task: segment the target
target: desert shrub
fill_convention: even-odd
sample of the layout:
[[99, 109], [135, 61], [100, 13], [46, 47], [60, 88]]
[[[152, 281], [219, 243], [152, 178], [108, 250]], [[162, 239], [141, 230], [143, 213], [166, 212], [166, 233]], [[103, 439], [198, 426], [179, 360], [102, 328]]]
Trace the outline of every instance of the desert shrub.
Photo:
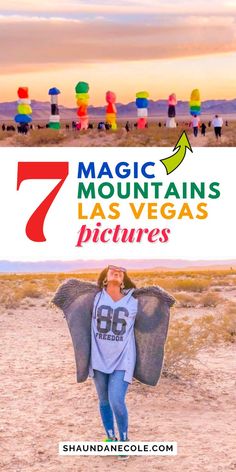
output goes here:
[[143, 278], [145, 278], [145, 285], [158, 285], [164, 289], [169, 290], [176, 292], [180, 291], [189, 292], [200, 293], [208, 289], [210, 285], [210, 279], [203, 277], [200, 278], [196, 275], [192, 277], [187, 277], [173, 273], [170, 275], [167, 273], [160, 273], [160, 271], [157, 275], [154, 273], [144, 273], [143, 276], [138, 277], [142, 285], [143, 282]]
[[58, 130], [48, 129], [42, 129], [38, 130], [33, 130], [26, 136], [18, 136], [16, 140], [16, 145], [21, 145], [30, 147], [34, 147], [59, 145], [66, 139], [66, 135], [64, 135], [62, 131]]
[[200, 305], [204, 307], [214, 307], [216, 306], [223, 301], [222, 297], [220, 297], [219, 293], [213, 292], [208, 292], [204, 294], [203, 294], [199, 300]]
[[39, 298], [43, 295], [42, 294], [38, 287], [33, 285], [29, 283], [26, 283], [21, 286], [18, 293], [19, 295], [18, 299], [31, 298]]
[[234, 343], [236, 340], [236, 303], [227, 303], [224, 307], [222, 311], [206, 315], [198, 319], [193, 320], [187, 319], [174, 319], [171, 321], [165, 350], [165, 361], [163, 371], [164, 375], [177, 377], [184, 376], [191, 376], [194, 371], [194, 367], [198, 358], [198, 354], [204, 349], [224, 343]]
[[[159, 282], [161, 286], [165, 289], [169, 289], [174, 291], [175, 292], [180, 291], [193, 292], [200, 293], [207, 289], [209, 286], [209, 282], [207, 279], [203, 278], [202, 279], [195, 277], [197, 278], [183, 278], [173, 277], [171, 278], [163, 278], [161, 281], [155, 280], [154, 283]], [[159, 283], [156, 284], [159, 285]]]
[[199, 331], [207, 332], [208, 345], [212, 345], [217, 343], [230, 342], [236, 342], [236, 303], [232, 302], [228, 302], [222, 310], [213, 315], [206, 315], [198, 320], [198, 325]]
[[213, 279], [211, 283], [212, 286], [228, 286], [233, 285], [232, 281], [230, 281], [226, 275], [224, 278], [219, 278], [221, 279], [215, 278]]
[[56, 277], [53, 279], [48, 279], [46, 276], [45, 278], [41, 280], [41, 290], [46, 296], [48, 292], [54, 292], [60, 284], [62, 282]]
[[12, 309], [17, 307], [17, 302], [14, 297], [10, 292], [5, 291], [0, 294], [0, 306], [1, 308]]
[[38, 298], [46, 298], [51, 296], [56, 290], [61, 283], [70, 278], [78, 278], [84, 280], [93, 281], [97, 279], [98, 273], [87, 273], [83, 274], [67, 273], [57, 273], [37, 274], [32, 273], [28, 274], [0, 274], [0, 307], [5, 308], [17, 308], [22, 300], [29, 298], [33, 299]]
[[236, 303], [230, 302], [227, 306], [224, 312], [224, 314], [220, 321], [221, 334], [224, 341], [236, 342]]
[[191, 374], [193, 371], [193, 361], [195, 360], [198, 353], [205, 345], [205, 339], [200, 336], [196, 336], [194, 332], [194, 323], [189, 323], [188, 321], [180, 320], [175, 320], [170, 325], [168, 337], [165, 351], [164, 375], [177, 377]]
[[189, 308], [197, 306], [199, 302], [199, 298], [195, 295], [193, 295], [186, 293], [178, 293], [176, 296], [177, 302], [179, 307], [184, 308]]
[[7, 139], [6, 138], [14, 136], [15, 132], [13, 131], [6, 131], [8, 132], [4, 131], [6, 132], [0, 130], [0, 141], [3, 140]]
[[175, 284], [173, 288], [176, 291], [181, 290], [185, 291], [198, 292], [202, 292], [207, 289], [209, 285], [209, 281], [205, 280], [207, 279], [201, 279], [196, 278], [192, 279], [179, 279], [175, 280]]
[[21, 281], [20, 283], [16, 281], [15, 282], [9, 281], [4, 284], [1, 288], [0, 295], [0, 307], [7, 308], [17, 308], [22, 300], [26, 298], [39, 298], [42, 294], [38, 286], [35, 282], [29, 281]]

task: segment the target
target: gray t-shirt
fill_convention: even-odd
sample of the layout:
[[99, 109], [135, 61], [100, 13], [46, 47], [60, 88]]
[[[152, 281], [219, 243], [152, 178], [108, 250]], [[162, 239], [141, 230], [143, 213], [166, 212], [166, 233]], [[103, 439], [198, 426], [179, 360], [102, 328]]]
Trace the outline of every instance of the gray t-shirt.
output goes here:
[[94, 374], [93, 369], [106, 373], [111, 373], [115, 370], [125, 370], [124, 380], [131, 384], [136, 361], [136, 351], [134, 331], [134, 325], [137, 312], [138, 301], [132, 295], [134, 289], [126, 290], [123, 298], [118, 301], [114, 301], [104, 288], [102, 291], [97, 294], [94, 301], [93, 312], [91, 327], [91, 354], [89, 370], [89, 376], [93, 378]]

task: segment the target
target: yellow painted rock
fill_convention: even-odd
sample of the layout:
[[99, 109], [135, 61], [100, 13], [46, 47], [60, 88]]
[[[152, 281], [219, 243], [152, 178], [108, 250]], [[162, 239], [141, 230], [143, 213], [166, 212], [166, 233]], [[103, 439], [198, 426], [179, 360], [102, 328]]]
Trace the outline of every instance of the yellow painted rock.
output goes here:
[[28, 114], [26, 115], [32, 114], [32, 109], [30, 105], [23, 104], [19, 104], [21, 105], [18, 105], [17, 110], [19, 114]]
[[190, 101], [190, 106], [193, 107], [197, 106], [201, 106], [201, 102], [199, 101]]
[[89, 99], [90, 97], [88, 93], [76, 93], [76, 96], [75, 94], [76, 99]]
[[194, 89], [191, 93], [190, 103], [191, 102], [196, 102], [196, 101], [200, 102], [200, 93], [199, 89]]
[[140, 91], [142, 92], [137, 92], [136, 94], [136, 98], [147, 98], [149, 97], [149, 93], [146, 91]]

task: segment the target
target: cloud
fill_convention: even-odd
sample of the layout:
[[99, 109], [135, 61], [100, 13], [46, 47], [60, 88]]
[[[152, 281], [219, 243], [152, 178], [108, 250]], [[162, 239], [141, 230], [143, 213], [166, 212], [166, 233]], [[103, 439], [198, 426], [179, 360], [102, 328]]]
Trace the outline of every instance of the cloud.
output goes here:
[[95, 21], [84, 21], [53, 18], [49, 19], [35, 16], [31, 19], [18, 16], [11, 17], [0, 17], [0, 44], [4, 45], [0, 50], [1, 73], [19, 72], [23, 69], [30, 71], [38, 67], [38, 70], [63, 66], [70, 64], [78, 65], [82, 63], [90, 63], [124, 61], [140, 61], [214, 54], [236, 51], [235, 18], [231, 17], [204, 16], [200, 17], [191, 16], [183, 18], [176, 17], [170, 21], [168, 17], [157, 19], [150, 24], [131, 24], [108, 21], [102, 19]]
[[199, 0], [196, 2], [191, 2], [188, 0], [169, 0], [165, 1], [161, 0], [122, 0], [116, 1], [112, 0], [102, 1], [96, 1], [72, 0], [68, 1], [60, 0], [42, 0], [38, 1], [28, 0], [9, 0], [6, 2], [0, 1], [1, 12], [26, 12], [30, 13], [35, 12], [40, 13], [53, 12], [55, 16], [64, 13], [79, 14], [83, 13], [98, 14], [124, 14], [131, 15], [144, 14], [144, 15], [153, 13], [160, 14], [179, 14], [180, 11], [184, 14], [211, 14], [220, 14], [227, 15], [236, 12], [236, 5], [234, 1], [212, 0]]

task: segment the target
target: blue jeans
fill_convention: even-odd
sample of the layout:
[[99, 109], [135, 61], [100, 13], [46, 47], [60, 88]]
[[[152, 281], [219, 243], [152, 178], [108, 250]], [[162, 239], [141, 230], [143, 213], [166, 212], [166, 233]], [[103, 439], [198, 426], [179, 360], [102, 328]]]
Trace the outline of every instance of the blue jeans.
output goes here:
[[113, 437], [115, 436], [113, 412], [114, 413], [119, 431], [120, 440], [123, 441], [128, 439], [128, 413], [125, 402], [125, 397], [129, 384], [128, 382], [124, 381], [124, 370], [115, 370], [111, 375], [94, 369], [94, 380], [99, 400], [99, 408], [103, 424], [108, 437]]

